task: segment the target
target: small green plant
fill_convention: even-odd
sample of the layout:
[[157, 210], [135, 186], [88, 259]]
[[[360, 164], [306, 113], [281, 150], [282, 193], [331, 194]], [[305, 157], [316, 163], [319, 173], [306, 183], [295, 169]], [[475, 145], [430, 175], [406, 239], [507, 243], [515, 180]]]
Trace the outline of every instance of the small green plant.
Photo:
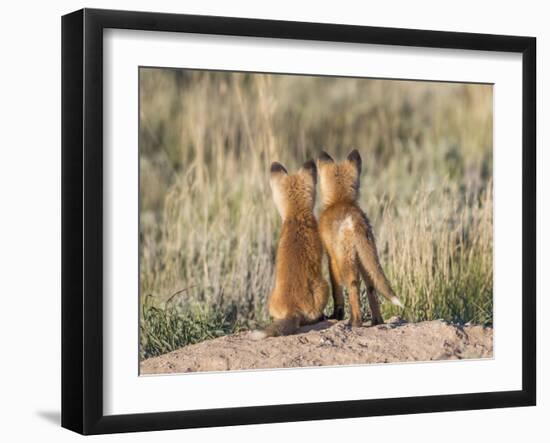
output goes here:
[[141, 308], [140, 325], [140, 358], [143, 359], [160, 355], [190, 344], [236, 332], [242, 329], [242, 325], [224, 314], [213, 307], [207, 310], [183, 308], [179, 307], [173, 303], [167, 303], [163, 306], [156, 306], [153, 301], [153, 297], [149, 296], [144, 298]]

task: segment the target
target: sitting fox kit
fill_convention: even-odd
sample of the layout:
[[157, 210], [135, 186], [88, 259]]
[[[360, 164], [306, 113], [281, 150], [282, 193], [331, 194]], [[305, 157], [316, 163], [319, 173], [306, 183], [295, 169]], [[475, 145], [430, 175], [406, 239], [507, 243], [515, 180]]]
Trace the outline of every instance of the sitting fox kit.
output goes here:
[[274, 162], [271, 166], [270, 183], [276, 208], [282, 219], [282, 227], [277, 251], [275, 273], [275, 284], [268, 303], [269, 313], [275, 321], [263, 331], [254, 331], [252, 339], [260, 339], [266, 337], [292, 334], [302, 325], [314, 323], [323, 318], [323, 312], [328, 299], [329, 286], [322, 274], [323, 248], [316, 219], [313, 212], [315, 202], [317, 175], [316, 164], [312, 161], [308, 161], [294, 174], [288, 174], [286, 169], [280, 163]]
[[400, 301], [393, 292], [380, 264], [373, 232], [369, 220], [358, 204], [362, 160], [357, 150], [353, 150], [343, 162], [337, 163], [324, 151], [318, 160], [322, 206], [319, 222], [319, 229], [324, 247], [329, 257], [329, 267], [334, 303], [334, 311], [332, 317], [341, 320], [344, 316], [344, 306], [343, 287], [348, 290], [351, 314], [350, 325], [362, 326], [362, 319], [360, 301], [360, 275], [367, 286], [367, 296], [371, 311], [373, 325], [384, 323], [375, 290], [387, 298], [395, 305], [402, 306]]

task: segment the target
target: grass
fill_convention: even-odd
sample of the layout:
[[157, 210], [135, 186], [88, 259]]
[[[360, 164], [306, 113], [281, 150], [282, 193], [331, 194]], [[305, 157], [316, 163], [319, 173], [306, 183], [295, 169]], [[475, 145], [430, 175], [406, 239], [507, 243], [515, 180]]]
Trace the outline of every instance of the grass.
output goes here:
[[492, 86], [484, 85], [224, 73], [176, 70], [140, 69], [140, 284], [141, 318], [140, 357], [145, 358], [206, 339], [265, 324], [269, 320], [265, 304], [273, 284], [273, 269], [280, 222], [273, 204], [268, 179], [269, 164], [276, 159], [293, 171], [322, 149], [341, 159], [353, 148], [359, 148], [364, 162], [360, 203], [374, 225], [381, 261], [394, 289], [404, 303], [404, 310], [383, 302], [383, 316], [399, 315], [410, 321], [442, 319], [458, 322], [492, 324]]
[[237, 332], [243, 329], [225, 309], [219, 309], [215, 306], [205, 309], [196, 308], [191, 311], [169, 302], [163, 306], [159, 306], [152, 302], [150, 295], [143, 300], [141, 309], [140, 340], [140, 357], [143, 359], [163, 354], [187, 345]]

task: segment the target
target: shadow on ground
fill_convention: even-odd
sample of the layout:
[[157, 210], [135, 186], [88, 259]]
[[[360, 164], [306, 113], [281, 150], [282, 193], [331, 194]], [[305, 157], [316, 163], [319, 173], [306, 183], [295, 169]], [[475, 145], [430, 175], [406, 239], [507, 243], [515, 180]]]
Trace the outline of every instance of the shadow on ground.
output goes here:
[[61, 415], [60, 411], [56, 410], [50, 410], [48, 411], [36, 411], [36, 415], [43, 419], [44, 420], [52, 424], [60, 426], [61, 422]]

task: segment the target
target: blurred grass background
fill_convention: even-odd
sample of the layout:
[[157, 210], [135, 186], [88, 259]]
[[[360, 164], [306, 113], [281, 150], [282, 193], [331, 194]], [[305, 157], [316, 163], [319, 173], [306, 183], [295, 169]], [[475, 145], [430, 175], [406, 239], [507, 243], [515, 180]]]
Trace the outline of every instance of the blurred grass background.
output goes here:
[[404, 310], [382, 301], [384, 318], [397, 314], [412, 322], [441, 318], [449, 321], [491, 324], [493, 311], [492, 210], [492, 86], [488, 85], [218, 72], [140, 68], [140, 358], [152, 357], [191, 343], [241, 330], [262, 326], [269, 320], [265, 305], [274, 281], [274, 262], [280, 222], [269, 188], [269, 164], [277, 159], [293, 171], [324, 149], [337, 159], [343, 159], [351, 149], [358, 148], [363, 158], [360, 204], [370, 218], [376, 234], [381, 261], [393, 287], [405, 305]]

